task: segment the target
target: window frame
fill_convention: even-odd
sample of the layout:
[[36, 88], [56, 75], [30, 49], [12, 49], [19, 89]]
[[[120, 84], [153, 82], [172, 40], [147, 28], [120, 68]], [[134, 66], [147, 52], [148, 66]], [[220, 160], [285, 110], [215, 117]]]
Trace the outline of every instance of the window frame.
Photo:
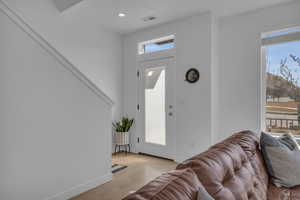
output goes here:
[[[275, 133], [266, 131], [266, 47], [272, 45], [291, 42], [300, 41], [300, 31], [298, 32], [293, 32], [281, 35], [269, 37], [265, 37], [266, 35], [271, 33], [265, 33], [261, 34], [261, 86], [261, 101], [260, 116], [260, 120], [261, 130], [265, 132], [270, 134], [275, 137], [281, 137], [279, 136], [285, 133]], [[300, 30], [299, 27], [294, 27], [294, 28], [276, 31], [274, 32], [283, 32], [291, 30], [298, 29]], [[296, 140], [300, 142], [300, 135], [295, 135], [293, 134], [296, 139]]]
[[[154, 54], [158, 52], [163, 52], [170, 51], [176, 48], [176, 42], [175, 35], [173, 34], [171, 35], [169, 35], [162, 37], [141, 42], [138, 43], [138, 55], [142, 56], [143, 55], [149, 55]], [[151, 44], [167, 42], [168, 41], [172, 41], [174, 43], [174, 47], [167, 49], [161, 50], [150, 52], [145, 52], [145, 47], [147, 44]]]

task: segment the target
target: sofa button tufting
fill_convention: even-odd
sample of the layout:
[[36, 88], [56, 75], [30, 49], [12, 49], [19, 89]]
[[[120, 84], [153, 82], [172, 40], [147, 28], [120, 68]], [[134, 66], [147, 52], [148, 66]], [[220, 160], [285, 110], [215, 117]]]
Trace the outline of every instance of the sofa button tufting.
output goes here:
[[247, 195], [249, 200], [250, 196], [251, 198], [253, 194], [252, 193], [248, 193]]

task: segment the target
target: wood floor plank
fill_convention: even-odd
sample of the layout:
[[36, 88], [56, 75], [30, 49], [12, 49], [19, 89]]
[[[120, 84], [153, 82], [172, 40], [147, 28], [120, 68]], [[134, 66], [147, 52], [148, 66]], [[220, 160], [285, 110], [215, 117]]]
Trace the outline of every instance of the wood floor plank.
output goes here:
[[144, 155], [132, 154], [127, 154], [122, 153], [113, 155], [113, 164], [117, 164], [129, 166], [127, 168], [118, 172], [113, 175], [113, 180], [100, 186], [71, 199], [72, 200], [117, 200], [121, 199], [127, 195], [131, 191], [135, 191], [150, 181], [164, 172], [174, 169], [176, 167], [176, 163], [172, 161], [153, 157]]

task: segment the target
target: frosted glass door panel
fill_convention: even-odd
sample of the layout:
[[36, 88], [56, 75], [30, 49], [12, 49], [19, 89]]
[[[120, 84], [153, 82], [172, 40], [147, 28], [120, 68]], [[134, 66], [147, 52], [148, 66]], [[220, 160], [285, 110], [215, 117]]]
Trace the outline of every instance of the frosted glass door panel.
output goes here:
[[162, 145], [166, 145], [166, 123], [165, 100], [165, 67], [157, 67], [153, 68], [149, 68], [145, 69], [145, 127], [145, 141], [148, 143], [152, 143]]

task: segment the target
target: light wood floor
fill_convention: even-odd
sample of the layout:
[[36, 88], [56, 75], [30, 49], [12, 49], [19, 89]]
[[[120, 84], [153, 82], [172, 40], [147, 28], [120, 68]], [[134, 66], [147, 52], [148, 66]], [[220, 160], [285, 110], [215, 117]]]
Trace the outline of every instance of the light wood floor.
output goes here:
[[135, 191], [150, 181], [164, 172], [174, 169], [176, 166], [175, 162], [163, 159], [148, 156], [133, 154], [128, 154], [127, 156], [123, 153], [121, 153], [113, 156], [113, 164], [119, 164], [128, 166], [129, 167], [113, 175], [113, 180], [98, 187], [71, 199], [74, 200], [117, 200], [121, 199], [127, 195], [131, 191]]

